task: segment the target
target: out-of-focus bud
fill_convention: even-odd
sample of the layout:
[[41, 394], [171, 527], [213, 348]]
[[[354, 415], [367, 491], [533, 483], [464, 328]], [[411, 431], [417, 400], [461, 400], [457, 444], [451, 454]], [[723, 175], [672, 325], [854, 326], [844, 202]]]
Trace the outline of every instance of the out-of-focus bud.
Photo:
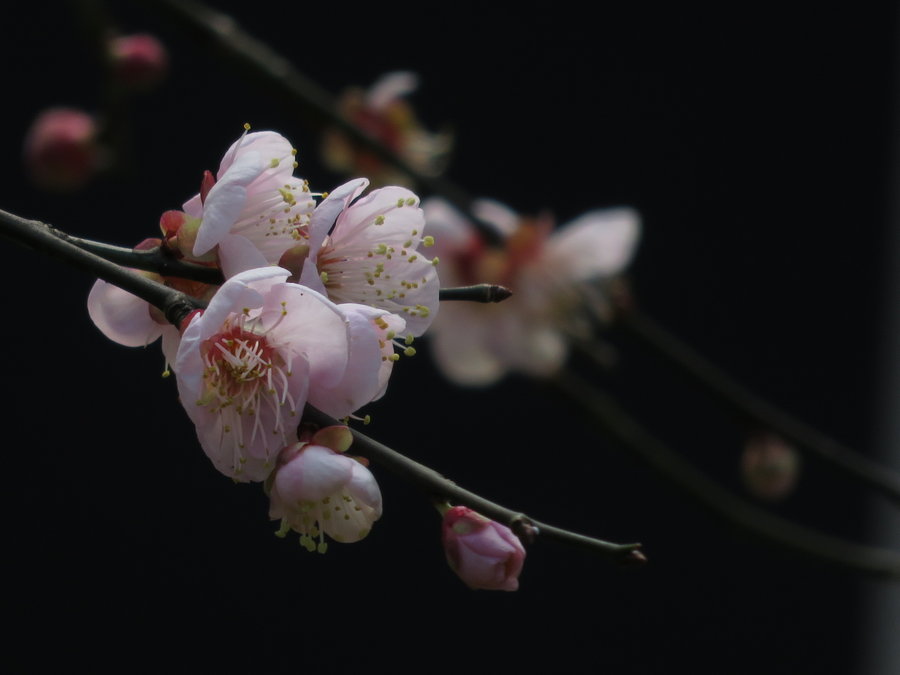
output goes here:
[[166, 75], [168, 68], [168, 53], [158, 39], [146, 33], [116, 37], [109, 42], [109, 52], [114, 75], [121, 84], [136, 91], [145, 91], [157, 85]]
[[741, 460], [741, 474], [746, 487], [755, 497], [769, 501], [776, 501], [784, 498], [793, 490], [798, 477], [800, 466], [800, 459], [796, 449], [779, 436], [768, 433], [754, 435], [747, 441]]
[[34, 182], [44, 189], [64, 192], [77, 190], [85, 185], [98, 168], [100, 154], [97, 141], [98, 129], [94, 118], [83, 111], [66, 108], [53, 108], [40, 113], [26, 134], [24, 149], [24, 159]]
[[448, 509], [444, 514], [442, 538], [449, 565], [470, 588], [513, 591], [518, 589], [518, 577], [524, 564], [525, 550], [518, 538], [509, 528], [487, 518], [464, 506], [457, 506]]

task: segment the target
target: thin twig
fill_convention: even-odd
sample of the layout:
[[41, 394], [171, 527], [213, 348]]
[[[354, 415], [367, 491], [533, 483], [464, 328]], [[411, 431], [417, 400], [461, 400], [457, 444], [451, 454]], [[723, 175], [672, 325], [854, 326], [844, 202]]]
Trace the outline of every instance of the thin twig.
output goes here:
[[[155, 272], [162, 276], [197, 281], [213, 285], [221, 285], [225, 280], [220, 268], [206, 266], [183, 261], [173, 256], [166, 248], [161, 246], [140, 250], [113, 245], [70, 235], [57, 228], [43, 225], [51, 234], [84, 250], [89, 251], [110, 261], [129, 268]], [[509, 298], [513, 293], [506, 287], [494, 284], [478, 284], [469, 286], [441, 288], [438, 297], [442, 301], [467, 301], [479, 303], [497, 303]]]
[[196, 281], [213, 285], [221, 285], [225, 279], [220, 269], [188, 262], [178, 259], [165, 247], [158, 246], [148, 249], [140, 250], [112, 245], [102, 242], [72, 236], [56, 228], [49, 227], [50, 231], [56, 236], [69, 242], [84, 250], [89, 251], [110, 261], [129, 268], [155, 272], [166, 277], [172, 277]]
[[629, 307], [619, 312], [616, 324], [630, 336], [666, 359], [669, 363], [713, 394], [717, 399], [758, 424], [779, 434], [786, 440], [822, 460], [842, 470], [849, 476], [890, 499], [896, 504], [900, 504], [900, 473], [877, 463], [797, 419], [755, 394], [665, 329], [651, 318], [634, 307]]
[[503, 286], [494, 284], [479, 284], [470, 286], [441, 288], [440, 293], [440, 301], [468, 301], [480, 303], [498, 303], [508, 298], [512, 295], [512, 291]]
[[59, 231], [42, 222], [23, 218], [14, 214], [0, 210], [0, 235], [19, 244], [50, 256], [117, 286], [147, 301], [160, 309], [172, 324], [178, 326], [187, 315], [204, 304], [187, 295], [131, 271], [94, 253], [83, 249], [59, 235]]
[[562, 393], [625, 448], [636, 455], [651, 467], [721, 518], [745, 532], [814, 560], [831, 564], [856, 572], [878, 577], [900, 579], [900, 554], [889, 550], [862, 545], [816, 531], [772, 514], [737, 496], [700, 472], [673, 450], [649, 433], [607, 394], [598, 390], [570, 372], [563, 372], [549, 382], [555, 390]]
[[[354, 451], [369, 458], [427, 492], [433, 499], [446, 500], [469, 507], [487, 517], [507, 525], [528, 545], [538, 536], [552, 539], [597, 553], [617, 562], [628, 564], [645, 562], [640, 543], [618, 544], [593, 538], [543, 523], [524, 514], [508, 509], [460, 487], [434, 470], [413, 460], [350, 427], [354, 437]], [[311, 407], [307, 406], [303, 419], [325, 426], [339, 424], [338, 421]]]

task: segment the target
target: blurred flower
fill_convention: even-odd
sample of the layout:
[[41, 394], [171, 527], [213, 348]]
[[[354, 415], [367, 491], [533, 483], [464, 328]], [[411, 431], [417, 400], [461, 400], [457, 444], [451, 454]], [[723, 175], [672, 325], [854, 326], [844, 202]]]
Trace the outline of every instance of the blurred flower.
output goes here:
[[433, 261], [425, 257], [418, 247], [433, 244], [432, 237], [424, 237], [425, 218], [417, 196], [406, 188], [394, 186], [377, 189], [357, 201], [352, 202], [368, 185], [368, 179], [358, 178], [337, 188], [315, 209], [310, 222], [308, 258], [300, 276], [300, 282], [327, 294], [329, 298], [338, 303], [361, 303], [402, 316], [410, 335], [419, 337], [428, 327], [438, 312], [440, 284]]
[[433, 197], [422, 204], [430, 234], [435, 235], [435, 251], [440, 261], [441, 283], [448, 287], [481, 283], [498, 283], [513, 291], [512, 297], [496, 305], [461, 302], [445, 302], [431, 329], [432, 351], [442, 372], [450, 379], [462, 385], [486, 385], [494, 383], [511, 370], [538, 377], [550, 376], [563, 365], [571, 337], [591, 337], [593, 321], [609, 319], [611, 308], [603, 285], [618, 276], [631, 260], [639, 238], [640, 225], [638, 213], [628, 208], [591, 211], [555, 231], [550, 215], [527, 220], [497, 202], [482, 200], [475, 203], [472, 211], [483, 222], [495, 228], [503, 242], [501, 246], [489, 246], [473, 225], [445, 201]]
[[350, 446], [353, 437], [347, 427], [334, 426], [321, 429], [305, 441], [293, 444], [280, 453], [277, 467], [267, 484], [270, 496], [270, 518], [283, 520], [279, 535], [283, 535], [292, 529], [301, 535], [301, 543], [309, 550], [324, 553], [327, 546], [324, 540], [325, 533], [337, 542], [348, 543], [359, 541], [368, 535], [374, 522], [382, 515], [381, 493], [373, 475], [360, 461], [343, 454]]
[[516, 535], [507, 527], [485, 517], [466, 507], [458, 506], [448, 509], [443, 515], [442, 538], [449, 566], [470, 588], [478, 589], [514, 591], [518, 589], [518, 577], [521, 572], [526, 554], [523, 546]]
[[155, 36], [148, 34], [120, 35], [109, 42], [109, 55], [113, 73], [117, 80], [129, 88], [138, 91], [146, 91], [158, 84], [166, 75], [168, 68], [168, 54], [164, 46]]
[[277, 263], [284, 252], [304, 239], [303, 231], [315, 206], [307, 181], [293, 177], [296, 151], [284, 137], [272, 131], [245, 133], [229, 148], [222, 160], [216, 178], [207, 172], [201, 185], [201, 191], [183, 205], [184, 212], [197, 224], [191, 253], [196, 257], [204, 256], [218, 246], [218, 261], [226, 277], [257, 267]]
[[[420, 173], [433, 176], [443, 172], [452, 144], [452, 136], [449, 132], [431, 133], [426, 131], [416, 117], [410, 105], [402, 98], [416, 89], [418, 80], [415, 74], [403, 71], [384, 74], [367, 92], [357, 87], [348, 88], [340, 97], [338, 107], [343, 116], [405, 161]], [[332, 129], [324, 133], [322, 151], [325, 164], [333, 170], [348, 175], [367, 175], [376, 186], [408, 184], [405, 174], [388, 165], [375, 154], [351, 141], [340, 130]]]
[[745, 487], [756, 497], [768, 501], [776, 501], [784, 498], [792, 492], [798, 479], [800, 468], [800, 458], [795, 448], [779, 436], [771, 433], [760, 433], [752, 436], [746, 442], [741, 459], [741, 473]]
[[38, 186], [45, 189], [62, 192], [70, 192], [84, 187], [98, 169], [101, 155], [98, 143], [98, 128], [95, 119], [83, 111], [67, 108], [52, 108], [40, 113], [26, 133], [24, 148], [24, 159], [31, 177]]
[[318, 387], [335, 387], [344, 376], [348, 360], [348, 321], [339, 308], [317, 292], [285, 281], [289, 272], [275, 266], [246, 271], [227, 281], [213, 297], [205, 311], [194, 314], [183, 331], [174, 366], [180, 398], [197, 431], [201, 445], [219, 471], [239, 481], [263, 481], [269, 473], [280, 450], [296, 441], [296, 430], [305, 404]]

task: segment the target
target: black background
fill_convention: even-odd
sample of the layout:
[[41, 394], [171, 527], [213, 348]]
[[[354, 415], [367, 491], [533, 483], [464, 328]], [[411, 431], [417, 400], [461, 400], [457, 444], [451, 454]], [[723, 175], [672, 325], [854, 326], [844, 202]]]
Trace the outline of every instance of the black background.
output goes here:
[[[530, 549], [518, 593], [471, 592], [447, 569], [439, 542], [439, 517], [415, 489], [374, 465], [386, 511], [367, 540], [317, 556], [275, 536], [260, 486], [234, 484], [211, 468], [179, 404], [158, 348], [128, 349], [109, 342], [92, 326], [84, 307], [92, 278], [8, 242], [0, 250], [6, 281], [4, 494], [5, 659], [37, 673], [56, 663], [122, 672], [375, 672], [848, 673], [857, 669], [861, 608], [856, 577], [768, 547], [723, 524], [602, 435], [576, 409], [539, 383], [513, 376], [491, 390], [465, 391], [439, 379], [424, 341], [417, 357], [399, 362], [387, 397], [371, 407], [371, 435], [444, 473], [462, 485], [537, 518], [612, 540], [643, 542], [650, 564], [623, 571], [588, 553], [543, 541]], [[483, 4], [330, 6], [264, 1], [218, 4], [332, 94], [395, 69], [415, 70], [423, 83], [412, 99], [427, 126], [453, 125], [458, 138], [448, 177], [472, 193], [495, 198], [526, 214], [549, 208], [562, 224], [591, 208], [627, 204], [642, 212], [644, 236], [630, 276], [639, 303], [672, 330], [768, 398], [844, 442], [868, 449], [876, 441], [878, 378], [883, 367], [892, 169], [895, 9], [888, 3], [848, 11], [739, 5], [715, 12], [695, 6], [535, 4], [504, 10]], [[155, 234], [158, 216], [196, 192], [201, 171], [214, 168], [245, 122], [284, 133], [300, 150], [298, 174], [325, 190], [343, 181], [319, 165], [316, 135], [273, 97], [143, 4], [109, 3], [110, 15], [123, 31], [154, 31], [171, 49], [172, 71], [160, 89], [135, 98], [128, 111], [133, 159], [125, 173], [102, 177], [81, 193], [64, 197], [36, 190], [22, 173], [22, 136], [36, 113], [53, 104], [102, 110], [102, 79], [74, 3], [28, 3], [7, 11], [4, 18], [0, 208], [51, 223], [70, 233], [128, 246]], [[614, 390], [657, 434], [730, 488], [739, 489], [740, 434], [715, 407], [648, 354], [611, 335], [621, 348], [620, 368], [595, 379]], [[774, 511], [830, 532], [863, 541], [864, 496], [841, 477], [807, 460], [798, 490]]]

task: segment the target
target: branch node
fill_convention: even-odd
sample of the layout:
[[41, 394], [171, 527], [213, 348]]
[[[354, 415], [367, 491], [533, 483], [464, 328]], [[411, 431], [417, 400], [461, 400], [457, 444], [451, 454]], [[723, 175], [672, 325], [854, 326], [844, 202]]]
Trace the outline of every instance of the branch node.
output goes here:
[[518, 538], [526, 545], [532, 545], [539, 533], [539, 528], [535, 526], [529, 518], [523, 514], [519, 513], [510, 520], [509, 527]]

